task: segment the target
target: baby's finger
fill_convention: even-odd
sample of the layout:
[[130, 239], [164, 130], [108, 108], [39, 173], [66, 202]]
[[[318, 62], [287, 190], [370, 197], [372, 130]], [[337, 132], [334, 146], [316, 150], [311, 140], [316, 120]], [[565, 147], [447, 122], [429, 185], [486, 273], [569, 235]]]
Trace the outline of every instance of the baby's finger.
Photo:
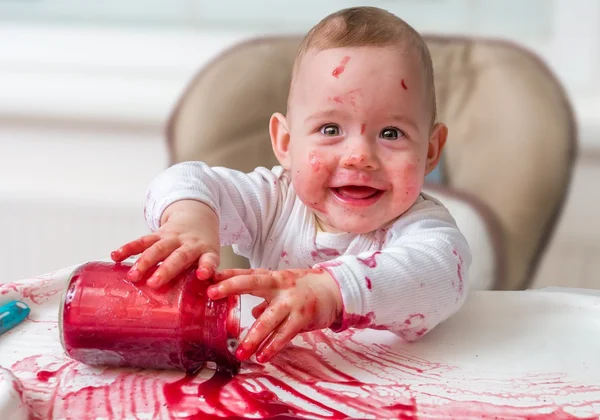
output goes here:
[[183, 271], [191, 266], [198, 259], [198, 253], [199, 252], [185, 246], [181, 246], [169, 255], [150, 278], [146, 282], [151, 288], [158, 288], [169, 282]]
[[250, 275], [243, 275], [227, 279], [209, 287], [207, 291], [209, 297], [214, 300], [225, 298], [231, 295], [250, 294], [264, 298], [270, 295], [271, 291], [276, 285], [276, 281], [272, 274], [254, 274]]
[[262, 269], [226, 269], [221, 271], [216, 272], [214, 276], [215, 281], [221, 281], [226, 280], [233, 277], [249, 275], [256, 274], [267, 274], [271, 272], [270, 270]]
[[131, 256], [139, 254], [143, 252], [151, 246], [160, 240], [160, 236], [155, 234], [150, 234], [137, 239], [126, 244], [111, 253], [111, 259], [115, 262], [120, 262]]
[[251, 312], [252, 316], [256, 319], [257, 319], [261, 316], [268, 306], [269, 302], [265, 301], [260, 304], [254, 307]]
[[217, 267], [218, 267], [220, 260], [219, 254], [215, 252], [206, 252], [200, 257], [198, 265], [198, 269], [196, 271], [196, 275], [199, 280], [207, 280], [211, 278], [215, 273]]
[[289, 343], [302, 329], [303, 323], [302, 319], [290, 316], [286, 321], [282, 323], [264, 343], [256, 355], [256, 360], [260, 363], [267, 363]]
[[137, 260], [127, 274], [128, 280], [135, 282], [141, 280], [148, 270], [155, 266], [169, 256], [178, 246], [178, 240], [174, 239], [163, 239], [157, 242], [145, 251], [142, 254]]
[[286, 306], [278, 305], [276, 306], [271, 306], [265, 310], [263, 314], [254, 323], [238, 347], [236, 351], [236, 357], [241, 361], [247, 360], [259, 347], [263, 342], [289, 315], [289, 310]]

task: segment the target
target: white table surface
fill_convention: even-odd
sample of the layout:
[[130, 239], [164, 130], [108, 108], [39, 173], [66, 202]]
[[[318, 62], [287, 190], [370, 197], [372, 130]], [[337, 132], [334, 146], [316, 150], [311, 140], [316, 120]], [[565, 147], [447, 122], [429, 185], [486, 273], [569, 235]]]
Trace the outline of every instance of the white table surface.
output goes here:
[[[366, 330], [341, 333], [320, 332], [304, 334], [270, 364], [263, 367], [253, 364], [244, 365], [241, 373], [225, 386], [215, 378], [207, 385], [201, 385], [213, 372], [207, 369], [195, 377], [184, 378], [181, 372], [94, 368], [77, 363], [64, 355], [59, 341], [57, 319], [61, 294], [72, 267], [36, 278], [0, 285], [0, 303], [20, 298], [31, 306], [30, 318], [0, 338], [0, 365], [18, 379], [12, 386], [0, 387], [0, 419], [20, 418], [26, 410], [38, 419], [144, 419], [207, 418], [220, 415], [266, 417], [275, 412], [303, 413], [310, 418], [342, 418], [347, 416], [365, 418], [495, 418], [526, 419], [600, 418], [600, 298], [596, 291], [558, 290], [511, 292], [473, 292], [459, 313], [415, 343], [408, 343], [388, 332]], [[22, 388], [22, 398], [16, 389]]]

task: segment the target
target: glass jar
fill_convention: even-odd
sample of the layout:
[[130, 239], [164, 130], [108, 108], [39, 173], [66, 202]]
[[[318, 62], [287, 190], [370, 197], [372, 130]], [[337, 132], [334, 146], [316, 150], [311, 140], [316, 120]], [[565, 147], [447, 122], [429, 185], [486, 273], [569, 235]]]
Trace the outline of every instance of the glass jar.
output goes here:
[[159, 369], [175, 369], [193, 372], [207, 364], [236, 372], [239, 368], [239, 363], [234, 354], [240, 336], [240, 303], [238, 295], [214, 302], [206, 296], [206, 289], [212, 282], [197, 280], [194, 268], [188, 269], [168, 284], [158, 289], [149, 288], [145, 283], [154, 270], [148, 273], [142, 281], [134, 283], [126, 279], [130, 266], [122, 263], [90, 262], [80, 266], [72, 273], [60, 307], [59, 323], [61, 340], [64, 350], [71, 358], [90, 365], [119, 366]]

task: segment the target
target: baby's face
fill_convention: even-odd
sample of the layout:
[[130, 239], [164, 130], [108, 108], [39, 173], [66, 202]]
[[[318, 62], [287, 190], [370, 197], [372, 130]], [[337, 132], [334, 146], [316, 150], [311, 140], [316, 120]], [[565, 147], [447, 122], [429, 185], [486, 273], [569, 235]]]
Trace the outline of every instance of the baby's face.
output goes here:
[[[431, 115], [426, 105], [424, 83], [417, 64], [394, 49], [375, 47], [362, 47], [309, 51], [303, 59], [295, 79], [287, 119], [279, 116], [280, 121], [270, 122], [273, 134], [273, 124], [280, 124], [278, 133], [289, 133], [289, 144], [278, 151], [278, 142], [274, 140], [274, 148], [283, 166], [291, 172], [292, 181], [299, 198], [316, 213], [321, 225], [326, 231], [364, 233], [376, 230], [401, 215], [414, 204], [422, 188], [425, 174], [435, 166], [445, 135], [445, 126], [431, 128]], [[440, 130], [443, 141], [439, 145]]]

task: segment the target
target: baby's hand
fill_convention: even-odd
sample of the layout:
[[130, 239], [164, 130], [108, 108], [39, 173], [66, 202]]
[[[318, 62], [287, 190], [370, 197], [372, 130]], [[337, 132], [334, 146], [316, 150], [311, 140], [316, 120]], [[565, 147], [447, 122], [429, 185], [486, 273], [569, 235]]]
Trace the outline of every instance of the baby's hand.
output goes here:
[[167, 283], [193, 264], [198, 263], [196, 274], [199, 279], [206, 280], [212, 276], [219, 264], [220, 247], [219, 234], [219, 221], [217, 216], [211, 208], [200, 202], [192, 200], [182, 200], [172, 204], [164, 211], [161, 221], [161, 227], [155, 232], [128, 243], [111, 253], [111, 258], [116, 262], [120, 262], [133, 255], [142, 254], [128, 273], [128, 279], [133, 282], [141, 280], [149, 269], [163, 262], [146, 282], [149, 286], [157, 288]]
[[231, 295], [249, 294], [263, 298], [266, 300], [251, 311], [256, 320], [237, 349], [236, 357], [241, 360], [245, 360], [258, 350], [256, 360], [261, 363], [266, 363], [300, 332], [327, 328], [338, 319], [342, 309], [342, 299], [336, 280], [324, 269], [310, 269], [273, 271], [262, 269], [234, 269], [216, 273], [214, 277], [219, 283], [209, 287], [207, 294], [212, 299], [221, 299]]

